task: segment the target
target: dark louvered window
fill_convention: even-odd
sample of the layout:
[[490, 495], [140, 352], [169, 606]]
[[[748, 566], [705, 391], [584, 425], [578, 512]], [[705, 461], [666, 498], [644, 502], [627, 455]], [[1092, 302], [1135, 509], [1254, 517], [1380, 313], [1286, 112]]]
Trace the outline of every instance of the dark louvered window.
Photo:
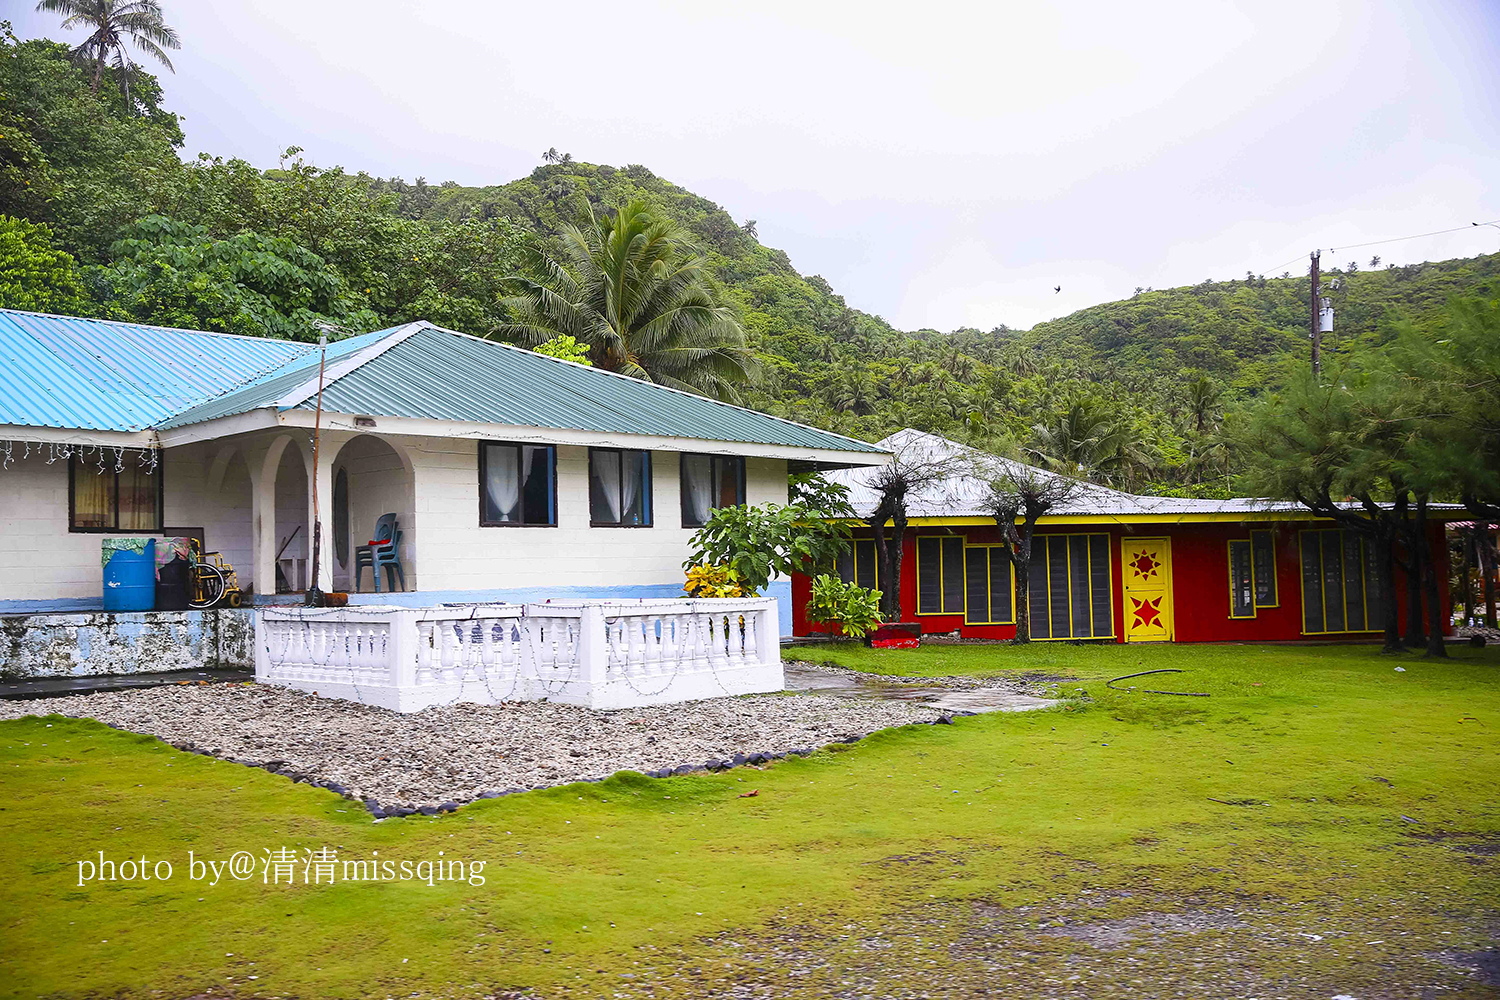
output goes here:
[[1228, 551], [1229, 556], [1230, 618], [1255, 618], [1256, 608], [1254, 585], [1252, 543], [1248, 540], [1234, 540], [1229, 542]]
[[917, 540], [918, 614], [963, 614], [965, 599], [964, 543], [960, 536], [919, 536]]
[[970, 546], [964, 552], [966, 591], [965, 620], [967, 624], [1007, 624], [1013, 622], [1013, 590], [1012, 564], [1005, 546]]
[[1099, 638], [1113, 636], [1110, 547], [1108, 535], [1046, 535], [1035, 538], [1029, 577], [1030, 630], [1032, 638]]
[[1302, 531], [1299, 543], [1302, 571], [1303, 632], [1309, 634], [1372, 631], [1378, 629], [1383, 618], [1386, 596], [1380, 589], [1374, 548], [1368, 541], [1348, 532], [1339, 530]]
[[1274, 607], [1278, 605], [1274, 534], [1269, 531], [1251, 531], [1252, 562], [1254, 581], [1254, 603], [1257, 608]]

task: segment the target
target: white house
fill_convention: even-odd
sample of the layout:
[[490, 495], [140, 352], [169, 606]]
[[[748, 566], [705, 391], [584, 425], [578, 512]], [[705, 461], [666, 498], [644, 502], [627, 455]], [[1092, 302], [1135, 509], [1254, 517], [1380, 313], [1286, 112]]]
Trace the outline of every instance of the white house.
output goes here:
[[[330, 343], [324, 357], [316, 345], [0, 309], [0, 614], [98, 609], [102, 591], [100, 535], [197, 535], [231, 562], [258, 604], [274, 595], [278, 565], [292, 590], [305, 588], [315, 491], [324, 549], [319, 584], [324, 591], [355, 591], [354, 551], [370, 539], [381, 514], [397, 515], [405, 593], [375, 595], [369, 571], [350, 603], [386, 602], [421, 608], [459, 602], [680, 597], [688, 540], [714, 505], [787, 501], [787, 468], [881, 464], [889, 455], [875, 446], [732, 405], [418, 322]], [[783, 599], [783, 632], [791, 632]]]

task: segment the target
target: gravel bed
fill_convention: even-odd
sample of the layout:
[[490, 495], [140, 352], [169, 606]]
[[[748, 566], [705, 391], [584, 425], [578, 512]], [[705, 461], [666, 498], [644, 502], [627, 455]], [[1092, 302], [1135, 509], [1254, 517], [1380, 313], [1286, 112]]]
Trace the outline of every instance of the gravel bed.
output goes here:
[[945, 713], [922, 703], [855, 700], [817, 695], [762, 695], [608, 712], [542, 702], [444, 706], [404, 715], [355, 703], [259, 684], [215, 684], [107, 692], [40, 700], [0, 702], [0, 720], [53, 713], [91, 719], [227, 759], [263, 766], [394, 808], [448, 805], [510, 791], [604, 778], [620, 770], [651, 771], [739, 764], [761, 755], [806, 751], [837, 741], [851, 741], [885, 728], [936, 721]]

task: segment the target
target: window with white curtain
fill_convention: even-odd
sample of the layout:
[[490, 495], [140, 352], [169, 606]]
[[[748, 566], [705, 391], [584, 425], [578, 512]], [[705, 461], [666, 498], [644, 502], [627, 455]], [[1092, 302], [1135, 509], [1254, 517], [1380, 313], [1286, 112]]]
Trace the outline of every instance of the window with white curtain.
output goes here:
[[652, 525], [651, 495], [652, 491], [650, 453], [645, 451], [590, 448], [590, 497], [591, 525], [609, 527], [648, 527]]
[[555, 447], [548, 445], [529, 445], [483, 442], [479, 446], [480, 526], [556, 526], [556, 492]]
[[682, 454], [680, 475], [681, 489], [682, 524], [686, 527], [700, 527], [706, 524], [711, 513], [715, 508], [742, 505], [745, 501], [745, 466], [743, 457]]

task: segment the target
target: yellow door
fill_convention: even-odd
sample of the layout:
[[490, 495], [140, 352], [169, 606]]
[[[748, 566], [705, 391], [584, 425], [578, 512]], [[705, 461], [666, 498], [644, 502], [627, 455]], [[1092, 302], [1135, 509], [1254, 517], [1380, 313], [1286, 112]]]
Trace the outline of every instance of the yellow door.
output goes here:
[[1127, 538], [1122, 539], [1122, 554], [1125, 633], [1125, 641], [1171, 641], [1173, 636], [1171, 553], [1169, 538]]

